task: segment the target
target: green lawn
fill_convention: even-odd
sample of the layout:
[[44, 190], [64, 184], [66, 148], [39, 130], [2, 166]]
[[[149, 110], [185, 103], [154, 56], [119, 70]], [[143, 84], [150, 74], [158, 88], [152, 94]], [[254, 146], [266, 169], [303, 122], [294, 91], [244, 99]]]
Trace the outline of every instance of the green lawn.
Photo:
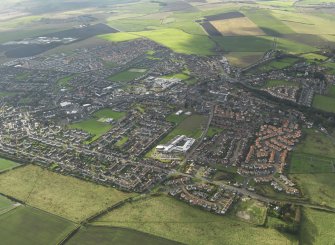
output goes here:
[[67, 76], [62, 78], [57, 81], [58, 86], [67, 88], [68, 87], [70, 86], [69, 82], [74, 78], [74, 75], [69, 75], [71, 76]]
[[268, 80], [265, 85], [265, 87], [271, 87], [286, 86], [298, 86], [300, 85], [294, 82], [283, 80]]
[[88, 143], [90, 143], [98, 139], [99, 138], [104, 134], [109, 131], [112, 127], [112, 125], [108, 123], [96, 121], [98, 120], [94, 118], [92, 118], [80, 122], [71, 124], [69, 127], [79, 129], [87, 132], [93, 135], [92, 139], [87, 142]]
[[230, 218], [229, 216], [223, 216], [215, 215], [191, 206], [187, 204], [169, 197], [161, 196], [126, 204], [126, 205], [100, 218], [95, 224], [109, 226], [130, 228], [187, 244], [260, 244], [264, 245], [277, 244], [297, 244], [294, 238], [284, 235], [275, 230], [256, 226]]
[[324, 111], [335, 113], [335, 98], [322, 95], [315, 95], [313, 101], [313, 107]]
[[129, 138], [126, 136], [123, 137], [117, 142], [114, 144], [118, 147], [121, 147], [127, 142]]
[[266, 206], [262, 203], [256, 200], [248, 198], [242, 198], [238, 203], [236, 207], [235, 208], [234, 207], [236, 216], [248, 222], [258, 225], [263, 225], [265, 221], [267, 214], [267, 210]]
[[335, 234], [334, 230], [335, 224], [335, 214], [333, 213], [324, 212], [311, 209], [304, 208], [302, 218], [300, 232], [300, 244], [304, 244], [309, 245], [311, 244], [316, 245], [330, 245], [335, 244]]
[[133, 195], [134, 194], [124, 193], [112, 188], [109, 188], [89, 182], [80, 180], [76, 178], [62, 175], [31, 165], [9, 171], [0, 175], [0, 192], [26, 202], [30, 205], [77, 222], [81, 221], [98, 212], [116, 203]]
[[190, 76], [186, 74], [182, 73], [176, 73], [178, 74], [173, 74], [165, 76], [162, 77], [165, 78], [174, 78], [182, 80], [186, 80], [190, 78]]
[[12, 168], [18, 166], [19, 164], [13, 161], [2, 158], [0, 158], [0, 172], [4, 170]]
[[166, 239], [156, 236], [134, 230], [122, 228], [114, 227], [89, 226], [87, 227], [81, 228], [79, 232], [72, 238], [71, 238], [67, 244], [71, 245], [78, 245], [76, 244], [87, 245], [95, 244], [104, 245], [116, 244], [135, 245], [139, 244], [154, 245], [158, 245], [156, 244], [165, 245], [170, 245], [179, 244], [179, 243]]
[[19, 244], [34, 245], [57, 244], [68, 234], [75, 228], [75, 224], [67, 220], [29, 207], [20, 206], [0, 216], [0, 235], [2, 244]]
[[201, 136], [203, 129], [205, 126], [207, 121], [207, 117], [206, 116], [194, 114], [194, 115], [189, 116], [179, 123], [177, 127], [162, 140], [161, 143], [166, 143], [178, 135], [185, 135], [189, 137], [195, 138], [199, 138]]
[[101, 118], [113, 118], [114, 120], [118, 120], [124, 117], [126, 114], [125, 112], [121, 112], [112, 110], [107, 108], [103, 109], [102, 109], [94, 113], [94, 117]]
[[14, 208], [14, 203], [12, 201], [5, 197], [1, 195], [0, 196], [0, 216], [4, 213], [5, 213], [9, 211]]
[[139, 71], [136, 69], [133, 70], [131, 69], [116, 74], [109, 77], [109, 80], [116, 82], [128, 82], [132, 81], [141, 76], [146, 72]]
[[207, 132], [207, 137], [211, 137], [210, 138], [217, 134], [218, 134], [224, 130], [224, 129], [216, 127], [210, 126]]
[[166, 119], [167, 121], [172, 122], [176, 124], [179, 124], [180, 123], [188, 117], [188, 116], [183, 113], [179, 115], [177, 115], [174, 113], [170, 114]]

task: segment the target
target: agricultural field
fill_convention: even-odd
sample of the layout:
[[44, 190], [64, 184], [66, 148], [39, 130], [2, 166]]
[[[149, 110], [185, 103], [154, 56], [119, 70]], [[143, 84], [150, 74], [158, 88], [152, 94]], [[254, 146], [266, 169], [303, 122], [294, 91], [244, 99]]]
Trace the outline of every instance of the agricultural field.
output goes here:
[[109, 80], [116, 82], [129, 82], [136, 79], [137, 78], [143, 75], [146, 71], [145, 69], [138, 69], [132, 68], [134, 69], [131, 69], [121, 72], [110, 77]]
[[98, 36], [100, 38], [107, 41], [114, 42], [121, 42], [133, 40], [140, 38], [136, 35], [124, 32], [120, 32], [118, 33], [106, 34]]
[[165, 143], [166, 143], [178, 135], [186, 135], [187, 137], [198, 138], [201, 136], [203, 129], [206, 125], [207, 119], [205, 116], [195, 114], [188, 117], [178, 124], [175, 129], [164, 138], [160, 143], [164, 144]]
[[284, 58], [277, 60], [272, 61], [269, 63], [267, 63], [257, 68], [260, 71], [267, 72], [265, 71], [278, 70], [283, 69], [291, 66], [295, 64], [299, 59], [298, 58], [290, 57], [286, 57], [288, 58]]
[[13, 161], [2, 158], [0, 158], [0, 172], [4, 170], [10, 169], [19, 165], [19, 164]]
[[329, 112], [335, 113], [335, 98], [327, 96], [321, 95], [315, 95], [313, 99], [313, 106], [314, 108]]
[[122, 228], [114, 227], [93, 226], [89, 225], [91, 226], [81, 228], [79, 232], [72, 238], [71, 238], [67, 244], [71, 245], [71, 244], [75, 245], [79, 244], [84, 245], [98, 244], [100, 245], [121, 244], [134, 245], [139, 244], [154, 245], [158, 244], [163, 245], [169, 245], [180, 244], [171, 240], [170, 240], [155, 236], [145, 233], [134, 230]]
[[302, 218], [300, 232], [300, 244], [326, 245], [330, 245], [335, 243], [335, 235], [334, 231], [335, 223], [335, 214], [316, 210], [312, 209], [304, 208]]
[[256, 36], [265, 35], [265, 34], [262, 30], [258, 28], [256, 24], [255, 24], [246, 17], [241, 17], [239, 18], [235, 18], [220, 20], [218, 20], [210, 22], [222, 35], [227, 36]]
[[30, 165], [7, 172], [0, 175], [0, 192], [23, 201], [30, 205], [71, 220], [75, 222], [79, 222], [100, 211], [116, 203], [133, 195], [133, 194], [124, 193], [111, 188], [106, 187], [95, 184], [72, 177], [60, 175], [33, 165]]
[[57, 244], [65, 238], [76, 226], [75, 224], [65, 219], [30, 207], [20, 206], [0, 216], [0, 235], [2, 244], [23, 244], [32, 245]]
[[248, 198], [245, 197], [240, 200], [236, 207], [234, 207], [236, 216], [241, 219], [248, 222], [252, 223], [256, 225], [263, 225], [265, 221], [267, 214], [267, 207], [262, 203], [256, 200]]
[[100, 225], [129, 228], [148, 233], [158, 236], [188, 244], [266, 244], [297, 244], [296, 238], [282, 234], [274, 229], [259, 227], [243, 222], [239, 221], [228, 216], [220, 216], [192, 207], [185, 203], [166, 196], [159, 196], [137, 201], [126, 205], [102, 217], [94, 223]]
[[251, 65], [255, 63], [260, 60], [264, 55], [264, 53], [262, 52], [230, 52], [225, 55], [231, 65], [239, 67], [246, 67]]
[[205, 55], [209, 55], [213, 54], [213, 51], [216, 45], [210, 40], [208, 36], [202, 35], [197, 35], [189, 34], [179, 29], [169, 28], [167, 29], [162, 29], [149, 31], [137, 32], [135, 34], [143, 37], [148, 38], [172, 50], [177, 53], [190, 54]]

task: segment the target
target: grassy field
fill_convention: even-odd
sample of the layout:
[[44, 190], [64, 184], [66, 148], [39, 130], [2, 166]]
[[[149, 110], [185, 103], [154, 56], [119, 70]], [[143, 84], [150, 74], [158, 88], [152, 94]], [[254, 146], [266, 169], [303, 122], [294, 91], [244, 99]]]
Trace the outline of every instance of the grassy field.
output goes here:
[[87, 132], [93, 135], [92, 139], [91, 139], [86, 143], [90, 143], [96, 140], [102, 136], [104, 134], [109, 131], [112, 127], [112, 125], [108, 123], [98, 121], [97, 119], [93, 118], [82, 121], [78, 122], [79, 123], [74, 123], [70, 125], [70, 128], [74, 128], [82, 130]]
[[194, 114], [186, 118], [178, 124], [178, 126], [160, 142], [162, 143], [166, 143], [178, 135], [185, 135], [189, 137], [198, 138], [200, 137], [202, 133], [202, 129], [205, 125], [207, 121], [207, 119], [205, 116], [199, 115]]
[[327, 59], [328, 59], [328, 57], [315, 53], [306, 53], [308, 54], [304, 54], [300, 56], [308, 60], [309, 61], [323, 61]]
[[296, 87], [300, 85], [294, 82], [282, 80], [268, 80], [265, 85], [265, 87], [270, 87], [287, 86], [294, 86]]
[[239, 202], [235, 208], [235, 210], [236, 216], [248, 222], [258, 225], [263, 225], [265, 221], [267, 214], [267, 209], [264, 204], [256, 200], [248, 198], [242, 198]]
[[330, 173], [335, 172], [335, 159], [333, 158], [329, 158], [321, 156], [314, 155], [301, 153], [296, 153], [294, 152], [291, 157], [289, 168], [289, 173]]
[[5, 213], [11, 210], [11, 209], [15, 208], [14, 203], [12, 201], [5, 197], [1, 195], [0, 196], [0, 216]]
[[179, 29], [167, 28], [169, 29], [162, 29], [149, 31], [137, 32], [134, 34], [144, 37], [148, 38], [160, 44], [169, 48], [175, 52], [180, 53], [186, 54], [209, 55], [213, 54], [214, 47], [215, 47], [214, 43], [210, 40], [208, 36], [204, 35], [195, 35], [189, 34]]
[[301, 153], [314, 155], [318, 156], [331, 158], [335, 158], [335, 144], [332, 140], [332, 139], [327, 136], [323, 133], [314, 129], [304, 129], [303, 132], [304, 132], [304, 136], [303, 140], [299, 143], [294, 151], [296, 153]]
[[123, 137], [117, 142], [114, 144], [118, 147], [121, 147], [127, 142], [129, 138], [126, 136]]
[[271, 49], [273, 46], [273, 40], [269, 40], [262, 37], [256, 36], [224, 36], [222, 37], [212, 37], [223, 50], [227, 52], [264, 52]]
[[309, 245], [311, 244], [316, 245], [330, 245], [335, 244], [335, 235], [334, 231], [335, 223], [335, 213], [330, 213], [304, 208], [303, 213], [300, 231], [300, 244], [304, 244]]
[[96, 140], [111, 129], [113, 127], [111, 123], [105, 122], [105, 120], [111, 118], [115, 120], [118, 120], [124, 117], [127, 114], [124, 112], [120, 112], [111, 110], [111, 109], [106, 108], [98, 111], [94, 113], [92, 118], [75, 123], [74, 123], [68, 126], [72, 128], [80, 129], [89, 133], [93, 135], [93, 137], [88, 141], [85, 143], [90, 143]]
[[295, 64], [299, 59], [298, 58], [290, 57], [289, 57], [281, 59], [272, 61], [269, 63], [267, 63], [259, 67], [258, 68], [259, 71], [267, 72], [268, 71], [274, 70], [278, 70], [286, 68], [291, 66]]
[[335, 85], [330, 85], [328, 88], [327, 95], [335, 98]]
[[118, 191], [112, 188], [105, 187], [71, 177], [57, 174], [33, 165], [27, 166], [13, 170], [0, 175], [0, 192], [26, 202], [31, 205], [66, 218], [77, 222], [82, 220], [132, 195]]
[[174, 78], [182, 80], [186, 80], [190, 78], [190, 76], [184, 73], [176, 73], [178, 74], [173, 74], [165, 76], [162, 77], [165, 78]]
[[328, 96], [320, 95], [315, 95], [313, 99], [313, 107], [324, 111], [335, 113], [335, 98], [333, 98]]
[[109, 78], [109, 80], [116, 82], [129, 82], [136, 79], [137, 78], [143, 75], [145, 72], [137, 70], [138, 69], [129, 69], [131, 70], [127, 70], [114, 75]]
[[325, 173], [323, 174], [319, 173], [317, 174], [291, 174], [290, 177], [292, 177], [294, 181], [298, 183], [298, 185], [301, 189], [304, 197], [309, 198], [310, 201], [317, 204], [326, 205], [335, 208], [335, 188], [334, 190], [335, 182], [335, 173]]
[[296, 240], [290, 237], [285, 236], [273, 229], [259, 227], [233, 219], [228, 216], [220, 216], [209, 213], [190, 206], [182, 202], [169, 197], [162, 196], [127, 204], [121, 208], [111, 212], [96, 222], [96, 224], [129, 228], [152, 234], [158, 236], [188, 244], [261, 244], [265, 245], [269, 244], [296, 244]]
[[100, 38], [107, 41], [114, 42], [121, 42], [133, 40], [140, 38], [139, 36], [132, 34], [124, 32], [120, 32], [118, 33], [106, 34], [98, 36]]
[[224, 130], [224, 129], [216, 127], [210, 126], [207, 132], [207, 137], [212, 137], [217, 134], [218, 134]]
[[4, 170], [12, 168], [18, 166], [19, 164], [10, 160], [4, 159], [5, 158], [0, 158], [0, 172]]
[[253, 64], [262, 58], [264, 54], [263, 52], [230, 52], [226, 54], [226, 58], [228, 59], [229, 63], [235, 66], [240, 67], [246, 67]]
[[180, 244], [171, 240], [170, 240], [155, 236], [145, 233], [134, 230], [114, 227], [89, 226], [87, 227], [81, 228], [79, 232], [72, 238], [71, 238], [67, 244], [71, 245], [71, 244], [75, 245], [77, 244], [86, 245], [97, 244], [102, 245], [119, 244], [134, 245], [139, 244], [154, 245], [158, 244], [163, 245], [167, 245]]
[[0, 216], [0, 235], [2, 244], [23, 244], [32, 245], [57, 244], [68, 234], [75, 228], [75, 224], [67, 220], [38, 210], [30, 207], [20, 206]]

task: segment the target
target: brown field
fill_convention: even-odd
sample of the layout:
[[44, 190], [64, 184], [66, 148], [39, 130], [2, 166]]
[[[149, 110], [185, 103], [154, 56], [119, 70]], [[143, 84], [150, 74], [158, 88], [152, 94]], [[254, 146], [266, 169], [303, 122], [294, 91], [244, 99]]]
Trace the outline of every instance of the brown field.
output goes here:
[[226, 36], [254, 36], [265, 35], [265, 33], [254, 23], [246, 17], [243, 17], [239, 18], [226, 19], [222, 20], [214, 21], [209, 22], [221, 33]]

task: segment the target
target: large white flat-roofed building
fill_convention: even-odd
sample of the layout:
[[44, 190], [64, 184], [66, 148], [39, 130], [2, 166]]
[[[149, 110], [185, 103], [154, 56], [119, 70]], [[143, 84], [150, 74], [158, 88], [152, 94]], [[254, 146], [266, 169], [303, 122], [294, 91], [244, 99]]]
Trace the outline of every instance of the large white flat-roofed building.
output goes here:
[[156, 148], [157, 151], [163, 153], [186, 153], [191, 147], [194, 144], [195, 140], [196, 139], [186, 137], [185, 135], [179, 135], [166, 144], [162, 145], [158, 145]]

